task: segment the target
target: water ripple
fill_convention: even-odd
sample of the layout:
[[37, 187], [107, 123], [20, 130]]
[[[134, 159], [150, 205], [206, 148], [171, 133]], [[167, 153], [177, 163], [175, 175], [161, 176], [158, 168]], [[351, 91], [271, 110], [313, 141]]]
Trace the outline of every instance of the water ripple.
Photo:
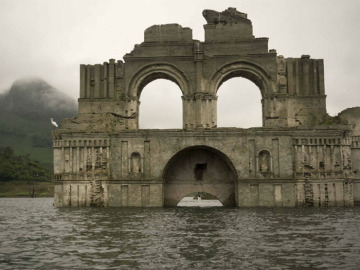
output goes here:
[[188, 269], [194, 267], [208, 269], [357, 269], [360, 262], [360, 208], [158, 208], [154, 209], [134, 208], [74, 208], [57, 209], [52, 206], [52, 199], [10, 199], [0, 198], [0, 269], [162, 269]]

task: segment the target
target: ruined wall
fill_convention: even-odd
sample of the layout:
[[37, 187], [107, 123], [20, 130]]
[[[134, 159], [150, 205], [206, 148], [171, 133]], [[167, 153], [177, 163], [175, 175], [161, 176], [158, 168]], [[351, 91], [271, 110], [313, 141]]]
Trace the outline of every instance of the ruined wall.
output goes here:
[[170, 80], [176, 83], [182, 91], [183, 111], [183, 129], [210, 128], [217, 128], [217, 90], [223, 82], [234, 77], [243, 77], [252, 81], [258, 86], [262, 96], [263, 110], [263, 127], [274, 127], [311, 126], [323, 122], [326, 114], [324, 87], [324, 69], [322, 60], [310, 59], [310, 56], [304, 55], [300, 58], [286, 58], [277, 55], [276, 50], [268, 50], [268, 38], [255, 38], [252, 33], [252, 24], [245, 14], [229, 9], [219, 15], [222, 19], [216, 20], [212, 11], [205, 11], [208, 22], [205, 26], [205, 42], [192, 40], [192, 30], [176, 24], [155, 25], [145, 30], [144, 42], [135, 46], [134, 50], [124, 56], [125, 62], [112, 59], [102, 64], [80, 66], [80, 85], [79, 116], [71, 121], [64, 122], [64, 128], [83, 130], [101, 131], [105, 129], [111, 132], [138, 128], [140, 98], [142, 89], [152, 81], [160, 78]]
[[354, 204], [360, 206], [360, 136], [354, 136], [352, 137], [351, 150], [352, 169], [354, 181], [353, 189], [354, 188]]
[[54, 157], [54, 179], [56, 183], [69, 182], [69, 185], [55, 185], [55, 194], [63, 194], [60, 196], [55, 196], [55, 205], [83, 206], [96, 205], [103, 205], [103, 187], [101, 181], [109, 179], [110, 175], [110, 141], [108, 137], [86, 137], [84, 136], [70, 137], [66, 139], [61, 139], [61, 136], [56, 136], [53, 141]]
[[[329, 117], [326, 112], [323, 60], [313, 59], [306, 55], [296, 58], [286, 58], [268, 49], [268, 38], [254, 38], [252, 31], [252, 24], [245, 14], [231, 7], [223, 12], [207, 10], [203, 14], [206, 20], [204, 41], [192, 40], [192, 29], [173, 24], [152, 26], [145, 30], [144, 41], [123, 57], [124, 61], [110, 60], [101, 64], [80, 66], [80, 87], [79, 114], [76, 118], [62, 120], [61, 128], [53, 132], [55, 188], [55, 206], [152, 206], [174, 205], [181, 195], [201, 187], [219, 196], [223, 200], [233, 195], [232, 203], [239, 206], [349, 206], [360, 204], [360, 123], [354, 109], [345, 111], [336, 118]], [[217, 128], [217, 92], [222, 83], [234, 77], [243, 77], [257, 85], [262, 97], [263, 128], [242, 129]], [[167, 79], [177, 84], [182, 91], [183, 113], [183, 130], [138, 130], [141, 91], [145, 86], [156, 79]], [[201, 158], [195, 162], [187, 150], [194, 148], [209, 150], [207, 157], [219, 162], [205, 162], [209, 173], [224, 170], [220, 164], [226, 163], [233, 173], [224, 183], [210, 177], [198, 182], [195, 176], [196, 166]], [[183, 160], [193, 160], [186, 165], [180, 162], [172, 169], [179, 172], [187, 167], [187, 183], [173, 182], [171, 174], [165, 172], [170, 160], [182, 150], [189, 154]]]
[[[297, 184], [298, 196], [298, 205], [332, 206], [353, 205], [353, 187], [351, 159], [350, 139], [344, 139], [341, 137], [334, 137], [332, 138], [298, 138], [294, 139], [294, 150], [295, 156], [294, 158], [296, 179], [299, 179], [301, 183]], [[345, 178], [345, 182], [341, 179]]]
[[[176, 196], [166, 192], [175, 188], [179, 194], [188, 190], [194, 190], [194, 186], [183, 185], [171, 177], [166, 183], [167, 176], [180, 170], [185, 172], [183, 165], [169, 162], [178, 153], [192, 147], [217, 150], [207, 156], [207, 169], [209, 177], [195, 183], [200, 187], [211, 190], [216, 187], [221, 194], [229, 194], [229, 187], [233, 187], [233, 193], [236, 197], [235, 204], [239, 206], [294, 206], [298, 205], [329, 206], [354, 205], [354, 184], [351, 172], [350, 141], [342, 139], [340, 130], [328, 130], [326, 135], [318, 131], [265, 131], [260, 129], [243, 131], [236, 129], [228, 129], [221, 132], [210, 131], [202, 132], [196, 131], [184, 133], [173, 131], [134, 132], [130, 131], [104, 138], [89, 136], [84, 140], [79, 140], [79, 134], [63, 134], [62, 138], [54, 142], [54, 154], [57, 160], [63, 160], [55, 164], [56, 196], [55, 205], [60, 206], [102, 205], [107, 206], [162, 206], [167, 196]], [[234, 170], [233, 176], [222, 182], [211, 172], [220, 169], [215, 160], [224, 160], [224, 156]], [[196, 180], [193, 174], [197, 163], [201, 163], [201, 156], [197, 159], [190, 153], [185, 152], [184, 163], [189, 158], [188, 171], [185, 178], [191, 182]], [[172, 169], [167, 171], [170, 163]], [[194, 165], [189, 160], [194, 160]]]

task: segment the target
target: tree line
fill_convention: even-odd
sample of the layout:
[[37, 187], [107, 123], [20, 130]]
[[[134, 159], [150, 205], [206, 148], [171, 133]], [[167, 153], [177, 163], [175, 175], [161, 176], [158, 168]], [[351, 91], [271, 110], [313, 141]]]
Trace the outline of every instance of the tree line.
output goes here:
[[13, 149], [9, 147], [0, 147], [0, 181], [27, 181], [31, 180], [42, 181], [51, 181], [52, 177], [52, 170], [46, 167], [39, 162], [31, 159], [29, 155], [16, 155]]

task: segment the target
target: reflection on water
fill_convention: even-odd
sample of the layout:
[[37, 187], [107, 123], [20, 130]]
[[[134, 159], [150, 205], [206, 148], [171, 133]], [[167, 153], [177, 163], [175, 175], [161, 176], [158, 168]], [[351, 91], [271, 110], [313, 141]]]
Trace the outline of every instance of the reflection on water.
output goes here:
[[360, 208], [225, 208], [221, 207], [193, 208], [184, 207], [172, 208], [87, 208], [57, 209], [52, 206], [52, 199], [8, 199], [0, 198], [0, 269], [134, 269], [138, 268], [149, 269], [188, 269], [193, 267], [207, 269], [359, 269], [360, 259]]
[[202, 197], [184, 197], [178, 204], [177, 206], [182, 207], [220, 207], [224, 205], [218, 200], [209, 199], [205, 200], [200, 198]]

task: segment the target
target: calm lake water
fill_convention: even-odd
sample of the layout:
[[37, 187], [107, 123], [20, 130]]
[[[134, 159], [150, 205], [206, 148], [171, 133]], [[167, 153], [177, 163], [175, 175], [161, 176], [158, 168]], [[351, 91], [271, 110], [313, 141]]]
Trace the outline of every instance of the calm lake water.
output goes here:
[[71, 208], [60, 209], [52, 207], [53, 199], [49, 198], [24, 199], [0, 198], [0, 269], [360, 269], [360, 208], [249, 208], [187, 207], [146, 209], [136, 208]]

